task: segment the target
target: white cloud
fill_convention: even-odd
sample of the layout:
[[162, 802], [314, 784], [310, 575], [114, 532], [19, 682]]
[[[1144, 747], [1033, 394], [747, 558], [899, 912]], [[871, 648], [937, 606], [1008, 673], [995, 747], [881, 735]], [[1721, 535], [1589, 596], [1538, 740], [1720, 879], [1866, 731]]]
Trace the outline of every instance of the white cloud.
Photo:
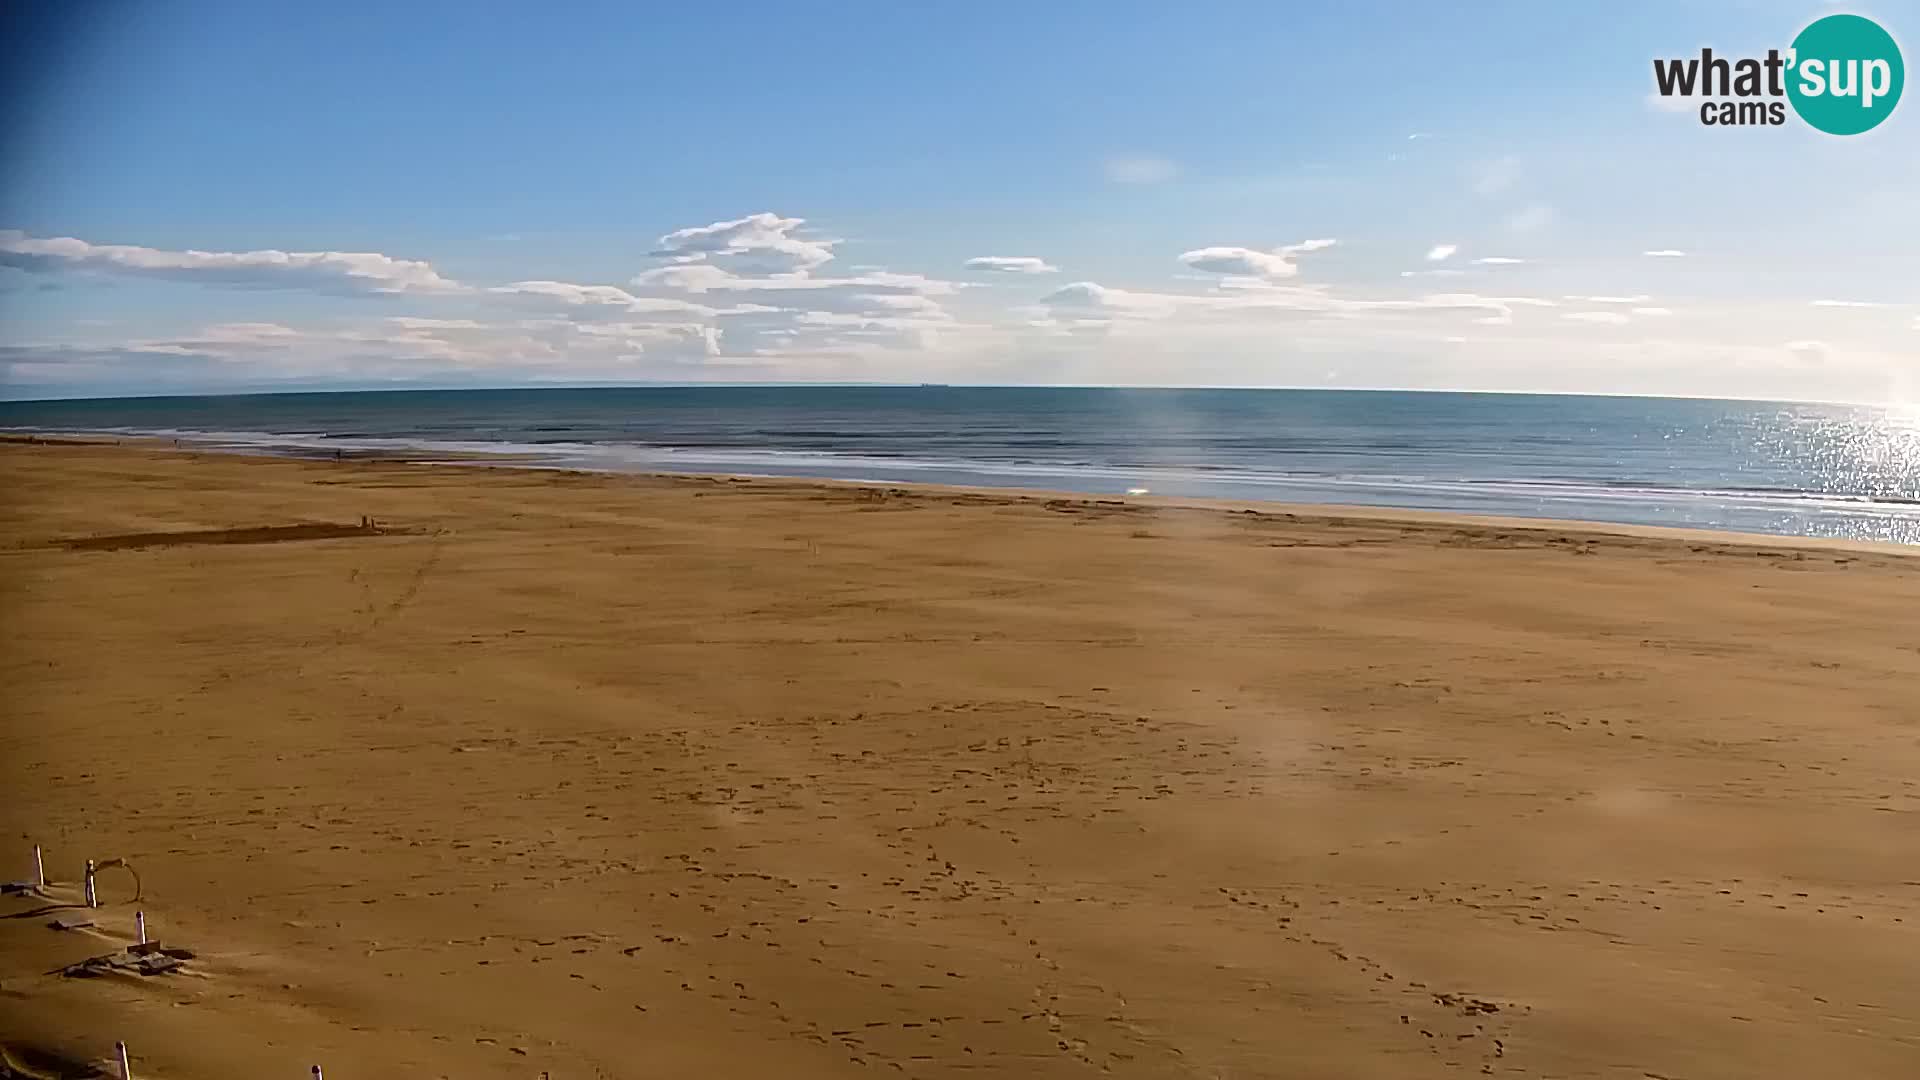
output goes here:
[[846, 280], [847, 284], [867, 287], [872, 289], [931, 296], [952, 294], [965, 287], [959, 283], [930, 277], [921, 274], [878, 270], [872, 270]]
[[469, 319], [446, 319], [405, 316], [394, 316], [384, 320], [389, 324], [404, 330], [464, 330], [484, 328], [485, 324]]
[[1819, 299], [1811, 302], [1811, 306], [1827, 308], [1845, 308], [1866, 309], [1883, 308], [1893, 306], [1886, 303], [1836, 299]]
[[1068, 283], [1043, 297], [1039, 303], [1048, 308], [1147, 317], [1160, 317], [1171, 314], [1178, 306], [1179, 298], [1165, 294], [1143, 293], [1107, 287], [1090, 281]]
[[1104, 174], [1110, 182], [1126, 184], [1156, 184], [1171, 180], [1178, 176], [1181, 170], [1175, 162], [1161, 157], [1149, 155], [1125, 155], [1109, 158], [1104, 164]]
[[[810, 353], [877, 361], [887, 349], [924, 351], [935, 346], [936, 336], [975, 329], [975, 324], [961, 323], [937, 299], [957, 295], [964, 283], [863, 265], [839, 276], [825, 270], [839, 241], [813, 240], [795, 235], [805, 219], [765, 213], [667, 234], [654, 256], [668, 261], [632, 276], [625, 291], [637, 304], [690, 305], [687, 297], [727, 296], [735, 306], [706, 310], [710, 321], [724, 321], [728, 356], [797, 357]], [[988, 256], [969, 261], [973, 268], [1005, 273], [1044, 273], [1056, 269], [1035, 257]], [[620, 296], [608, 295], [605, 302], [620, 303]]]
[[1073, 282], [1041, 299], [1044, 312], [1054, 320], [1066, 317], [1123, 321], [1178, 319], [1179, 326], [1195, 328], [1237, 322], [1254, 328], [1259, 321], [1276, 318], [1353, 320], [1375, 317], [1467, 317], [1485, 325], [1510, 325], [1518, 307], [1554, 307], [1553, 300], [1527, 297], [1492, 297], [1466, 293], [1437, 293], [1406, 299], [1369, 299], [1338, 296], [1319, 288], [1278, 285], [1249, 290], [1195, 294], [1154, 293], [1112, 288], [1092, 282]]
[[940, 303], [927, 296], [911, 293], [898, 294], [876, 293], [853, 293], [852, 297], [862, 307], [884, 312], [909, 312], [929, 317], [944, 318], [948, 317]]
[[1681, 258], [1686, 257], [1688, 253], [1680, 250], [1672, 249], [1656, 249], [1643, 251], [1643, 256], [1658, 258]]
[[656, 341], [675, 341], [704, 336], [706, 331], [715, 328], [699, 323], [654, 323], [615, 322], [609, 323], [552, 324], [548, 323], [521, 324], [521, 328], [536, 331], [563, 330], [563, 336], [577, 336], [582, 338], [612, 340], [628, 343], [642, 343]]
[[563, 305], [600, 305], [625, 306], [636, 301], [635, 296], [615, 286], [579, 284], [555, 281], [531, 280], [487, 288], [487, 292], [495, 295], [549, 299]]
[[[666, 263], [636, 276], [628, 286], [553, 280], [522, 280], [487, 286], [460, 285], [440, 276], [428, 265], [374, 255], [172, 252], [0, 233], [0, 264], [31, 272], [73, 268], [265, 287], [303, 287], [326, 292], [440, 294], [466, 311], [395, 316], [350, 329], [295, 329], [275, 323], [216, 323], [194, 335], [167, 340], [122, 342], [98, 354], [114, 364], [134, 363], [138, 357], [173, 357], [197, 363], [244, 361], [327, 370], [381, 371], [381, 377], [411, 377], [409, 365], [544, 365], [620, 376], [638, 355], [695, 363], [738, 337], [748, 351], [766, 335], [784, 333], [801, 348], [830, 345], [851, 334], [866, 347], [892, 347], [891, 333], [925, 348], [930, 327], [962, 327], [934, 298], [958, 293], [960, 283], [875, 268], [844, 277], [817, 274], [836, 244], [799, 233], [802, 219], [759, 214], [673, 232], [662, 238], [658, 256]], [[48, 346], [50, 353], [78, 365], [85, 349]], [[534, 316], [498, 320], [512, 309]]]
[[718, 328], [701, 322], [576, 322], [564, 319], [533, 319], [498, 322], [401, 318], [301, 329], [270, 323], [219, 323], [179, 338], [133, 342], [121, 348], [140, 354], [239, 363], [276, 377], [299, 372], [347, 370], [403, 376], [508, 366], [527, 371], [563, 367], [568, 370], [614, 372], [638, 362], [702, 355], [717, 338]]
[[133, 347], [161, 352], [189, 353], [244, 354], [266, 348], [275, 348], [305, 340], [308, 335], [291, 327], [276, 323], [249, 323], [236, 322], [209, 325], [191, 337], [168, 340], [146, 340], [132, 343]]
[[1427, 261], [1432, 262], [1444, 261], [1452, 257], [1458, 250], [1458, 246], [1454, 244], [1437, 244], [1428, 250], [1425, 257]]
[[1280, 247], [1271, 251], [1232, 246], [1216, 246], [1191, 250], [1178, 256], [1179, 261], [1190, 268], [1207, 273], [1225, 275], [1231, 278], [1275, 280], [1293, 277], [1299, 272], [1294, 257], [1336, 246], [1336, 239], [1318, 238]]
[[[1524, 280], [1481, 271], [1528, 261], [1504, 256], [1465, 257], [1459, 246], [1376, 289], [1303, 282], [1299, 262], [1334, 241], [1314, 240], [1274, 248], [1212, 247], [1179, 254], [1186, 272], [1162, 285], [1109, 286], [1090, 279], [1026, 292], [1046, 296], [1024, 307], [1007, 304], [1008, 289], [837, 261], [841, 241], [817, 240], [801, 220], [768, 213], [667, 233], [654, 260], [622, 284], [525, 279], [467, 285], [395, 271], [349, 281], [339, 267], [244, 267], [278, 285], [341, 293], [404, 292], [431, 300], [390, 315], [344, 303], [313, 309], [312, 322], [285, 318], [254, 300], [198, 330], [159, 338], [69, 324], [72, 339], [26, 346], [0, 336], [0, 378], [35, 387], [92, 380], [103, 387], [231, 388], [240, 379], [292, 388], [316, 380], [435, 380], [441, 384], [600, 380], [948, 380], [1272, 383], [1278, 382], [1577, 391], [1725, 392], [1835, 398], [1916, 397], [1920, 378], [1911, 374], [1911, 307], [1876, 318], [1826, 317], [1860, 336], [1810, 342], [1810, 307], [1853, 308], [1876, 303], [1843, 299], [1674, 311], [1641, 294], [1530, 297], [1419, 290], [1461, 287], [1438, 279]], [[196, 264], [186, 251], [156, 271], [126, 269], [101, 247], [76, 241], [78, 252], [13, 251], [12, 260], [56, 260], [35, 268], [166, 274], [186, 280], [222, 281], [229, 268]], [[1053, 266], [1035, 255], [970, 259], [975, 274], [1046, 274]], [[1722, 326], [1765, 345], [1715, 340], [1715, 319]], [[0, 233], [15, 246], [31, 238]]]
[[707, 262], [727, 257], [732, 265], [764, 273], [786, 273], [809, 270], [831, 260], [836, 239], [803, 239], [793, 234], [805, 224], [805, 219], [784, 217], [765, 211], [745, 217], [677, 230], [661, 237], [654, 255], [680, 263]]
[[854, 289], [928, 295], [951, 295], [961, 288], [959, 283], [912, 273], [869, 271], [849, 277], [816, 277], [807, 272], [760, 277], [738, 275], [718, 267], [701, 264], [678, 264], [648, 270], [634, 276], [628, 284], [645, 289], [670, 289], [694, 293], [721, 292], [774, 294], [834, 290]]
[[1046, 262], [1042, 258], [1027, 256], [981, 256], [965, 260], [964, 266], [969, 269], [1018, 274], [1035, 274], [1057, 272], [1059, 268]]
[[715, 308], [675, 298], [637, 296], [615, 286], [579, 284], [555, 281], [533, 280], [486, 288], [487, 294], [518, 302], [523, 306], [575, 308], [608, 307], [627, 313], [653, 313], [692, 317], [710, 317], [718, 312]]
[[675, 289], [695, 293], [728, 289], [745, 279], [721, 267], [701, 263], [668, 265], [647, 270], [635, 275], [628, 283], [636, 286]]
[[1298, 267], [1283, 254], [1233, 246], [1214, 246], [1184, 252], [1178, 257], [1180, 262], [1191, 268], [1205, 272], [1235, 276], [1276, 278], [1295, 276], [1298, 271]]
[[256, 288], [281, 288], [357, 294], [446, 293], [461, 291], [463, 286], [442, 276], [426, 261], [397, 259], [376, 252], [289, 252], [269, 249], [237, 252], [189, 250], [175, 251], [130, 245], [96, 244], [70, 237], [36, 238], [17, 230], [0, 230], [0, 265], [34, 273], [79, 270]]
[[798, 314], [793, 321], [796, 326], [837, 327], [857, 327], [866, 328], [881, 327], [898, 329], [911, 327], [944, 328], [953, 324], [953, 319], [945, 313], [895, 316], [859, 314], [822, 311], [806, 311]]

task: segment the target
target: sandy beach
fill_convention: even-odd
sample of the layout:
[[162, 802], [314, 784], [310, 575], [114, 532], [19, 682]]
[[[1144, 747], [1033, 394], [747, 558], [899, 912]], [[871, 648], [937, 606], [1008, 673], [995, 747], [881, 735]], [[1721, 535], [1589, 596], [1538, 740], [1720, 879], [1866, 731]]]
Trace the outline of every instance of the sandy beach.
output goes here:
[[[295, 461], [115, 447], [0, 444], [0, 791], [0, 880], [30, 877], [37, 843], [57, 884], [0, 902], [0, 1041], [22, 1075], [78, 1075], [127, 1042], [141, 1078], [372, 1078], [837, 1077], [1913, 1077], [1920, 1063], [1920, 551], [1749, 537], [760, 480], [616, 476], [370, 461]], [[173, 975], [64, 978], [57, 969], [127, 945], [137, 908], [159, 940], [197, 954]], [[99, 910], [69, 909], [86, 858], [127, 860], [139, 875], [103, 874]]]

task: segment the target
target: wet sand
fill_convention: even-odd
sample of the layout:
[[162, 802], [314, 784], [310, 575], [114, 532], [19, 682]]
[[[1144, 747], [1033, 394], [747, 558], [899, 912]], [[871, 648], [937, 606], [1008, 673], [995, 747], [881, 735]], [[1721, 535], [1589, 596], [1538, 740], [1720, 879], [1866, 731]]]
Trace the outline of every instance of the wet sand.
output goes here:
[[[607, 476], [382, 462], [270, 460], [130, 448], [0, 444], [0, 879], [30, 876], [35, 842], [59, 885], [0, 901], [0, 1028], [9, 1060], [47, 1075], [105, 1061], [124, 1038], [142, 1078], [394, 1077], [1685, 1077], [1909, 1077], [1920, 1060], [1920, 559], [1900, 549], [1567, 526], [764, 481]], [[125, 946], [138, 907], [159, 939], [197, 954], [173, 975], [64, 979], [57, 968]], [[108, 871], [97, 912], [68, 908], [83, 859], [125, 858], [141, 877]]]

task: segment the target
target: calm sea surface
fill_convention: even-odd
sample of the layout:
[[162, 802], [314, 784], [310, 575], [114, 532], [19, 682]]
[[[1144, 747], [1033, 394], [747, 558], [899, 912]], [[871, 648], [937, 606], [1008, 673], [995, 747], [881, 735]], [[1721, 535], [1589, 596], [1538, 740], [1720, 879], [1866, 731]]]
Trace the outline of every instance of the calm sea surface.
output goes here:
[[661, 388], [372, 392], [0, 403], [0, 427], [16, 430], [160, 435], [253, 452], [455, 451], [524, 456], [539, 464], [582, 469], [753, 474], [1119, 493], [1144, 487], [1155, 494], [1415, 508], [1920, 543], [1920, 411], [1851, 406], [1639, 398], [1341, 391], [907, 387]]

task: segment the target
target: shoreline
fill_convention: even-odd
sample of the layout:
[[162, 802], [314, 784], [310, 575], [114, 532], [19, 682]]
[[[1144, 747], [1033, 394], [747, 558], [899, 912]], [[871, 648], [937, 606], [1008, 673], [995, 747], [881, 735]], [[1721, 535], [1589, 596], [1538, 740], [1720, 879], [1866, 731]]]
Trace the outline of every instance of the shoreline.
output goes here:
[[[315, 416], [308, 425], [251, 430], [220, 425], [19, 428], [36, 435], [143, 440], [239, 454], [294, 457], [384, 457], [636, 474], [730, 475], [875, 484], [935, 484], [954, 487], [1115, 498], [1138, 487], [1178, 499], [1396, 511], [1867, 541], [1920, 546], [1920, 493], [1819, 490], [1818, 482], [1757, 475], [1745, 484], [1738, 464], [1733, 473], [1693, 472], [1690, 480], [1665, 481], [1645, 463], [1624, 470], [1592, 462], [1570, 473], [1543, 470], [1523, 456], [1490, 473], [1458, 462], [1429, 474], [1413, 461], [1383, 470], [1341, 467], [1331, 455], [1319, 455], [1319, 466], [1294, 469], [1282, 460], [1226, 459], [1180, 465], [1102, 454], [1057, 461], [988, 452], [976, 457], [959, 448], [921, 454], [892, 436], [884, 453], [814, 445], [766, 446], [753, 441], [637, 441], [594, 437], [525, 441], [505, 437], [461, 439], [456, 431], [382, 434], [380, 423], [330, 438], [331, 421]], [[1694, 447], [1711, 457], [1719, 451]]]
[[1851, 551], [1908, 558], [1920, 557], [1920, 543], [1614, 522], [1601, 520], [1476, 514], [1458, 511], [1332, 503], [1294, 503], [1268, 500], [1146, 495], [1111, 495], [1059, 489], [950, 484], [928, 481], [886, 481], [726, 472], [596, 469], [547, 464], [503, 454], [363, 452], [339, 458], [295, 452], [200, 446], [161, 437], [127, 436], [108, 439], [65, 435], [0, 435], [0, 445], [97, 448], [237, 460], [297, 462], [323, 467], [402, 465], [483, 472], [502, 470], [560, 474], [603, 479], [729, 481], [774, 488], [862, 490], [894, 489], [934, 496], [951, 493], [1023, 503], [1076, 502], [1222, 514], [1248, 513], [1333, 525], [1390, 523], [1444, 529], [1504, 530], [1581, 536], [1826, 551]]

